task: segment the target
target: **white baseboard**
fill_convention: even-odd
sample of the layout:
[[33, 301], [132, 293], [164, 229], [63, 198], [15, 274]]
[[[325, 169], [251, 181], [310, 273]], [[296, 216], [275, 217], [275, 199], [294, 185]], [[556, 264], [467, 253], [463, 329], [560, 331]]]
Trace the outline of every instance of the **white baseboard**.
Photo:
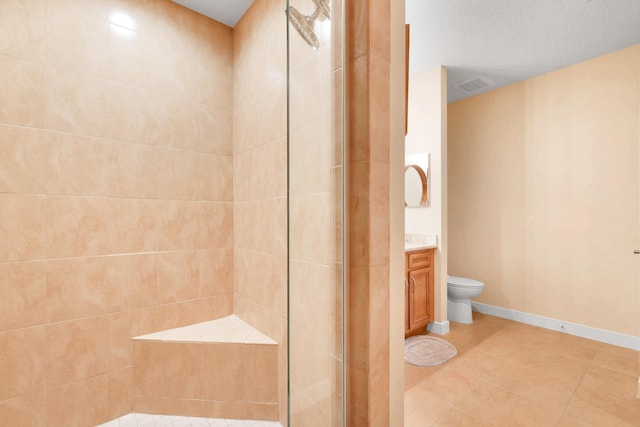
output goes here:
[[640, 337], [636, 337], [615, 332], [572, 323], [546, 317], [513, 310], [476, 302], [472, 302], [472, 309], [478, 312], [522, 323], [569, 334], [622, 347], [628, 348], [633, 350], [640, 351]]
[[435, 334], [444, 335], [448, 334], [450, 330], [450, 325], [449, 321], [444, 321], [446, 322], [434, 322], [427, 325], [427, 330], [431, 332], [434, 332]]

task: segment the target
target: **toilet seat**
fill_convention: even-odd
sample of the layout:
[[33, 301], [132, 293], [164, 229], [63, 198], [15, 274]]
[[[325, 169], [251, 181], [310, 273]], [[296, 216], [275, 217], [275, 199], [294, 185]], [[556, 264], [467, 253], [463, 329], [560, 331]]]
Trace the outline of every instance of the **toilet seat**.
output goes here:
[[477, 280], [467, 278], [463, 277], [453, 276], [448, 276], [448, 286], [463, 288], [472, 288], [483, 287], [484, 283]]

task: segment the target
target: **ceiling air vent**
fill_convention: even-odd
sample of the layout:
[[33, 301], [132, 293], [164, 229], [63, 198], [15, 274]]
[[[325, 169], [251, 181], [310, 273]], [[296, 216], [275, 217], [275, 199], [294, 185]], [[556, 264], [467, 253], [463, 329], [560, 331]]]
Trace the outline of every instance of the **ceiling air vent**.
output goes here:
[[495, 84], [492, 81], [484, 77], [474, 77], [474, 78], [461, 82], [453, 86], [459, 89], [466, 93], [471, 94], [486, 88]]

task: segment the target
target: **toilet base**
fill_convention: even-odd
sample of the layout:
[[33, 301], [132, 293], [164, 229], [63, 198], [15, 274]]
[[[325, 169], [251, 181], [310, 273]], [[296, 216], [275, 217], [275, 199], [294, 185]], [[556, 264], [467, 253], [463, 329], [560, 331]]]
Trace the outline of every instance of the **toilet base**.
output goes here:
[[471, 300], [469, 299], [461, 300], [449, 298], [447, 300], [447, 317], [449, 321], [458, 323], [469, 324], [473, 323], [471, 304]]

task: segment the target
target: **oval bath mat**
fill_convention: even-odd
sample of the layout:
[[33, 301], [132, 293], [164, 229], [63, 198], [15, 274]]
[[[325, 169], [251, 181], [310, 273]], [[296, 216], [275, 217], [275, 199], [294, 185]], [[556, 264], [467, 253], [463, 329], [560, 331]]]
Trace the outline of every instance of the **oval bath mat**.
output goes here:
[[457, 348], [445, 340], [430, 336], [422, 335], [410, 336], [405, 340], [404, 357], [405, 362], [417, 366], [428, 367], [441, 365], [457, 354]]

